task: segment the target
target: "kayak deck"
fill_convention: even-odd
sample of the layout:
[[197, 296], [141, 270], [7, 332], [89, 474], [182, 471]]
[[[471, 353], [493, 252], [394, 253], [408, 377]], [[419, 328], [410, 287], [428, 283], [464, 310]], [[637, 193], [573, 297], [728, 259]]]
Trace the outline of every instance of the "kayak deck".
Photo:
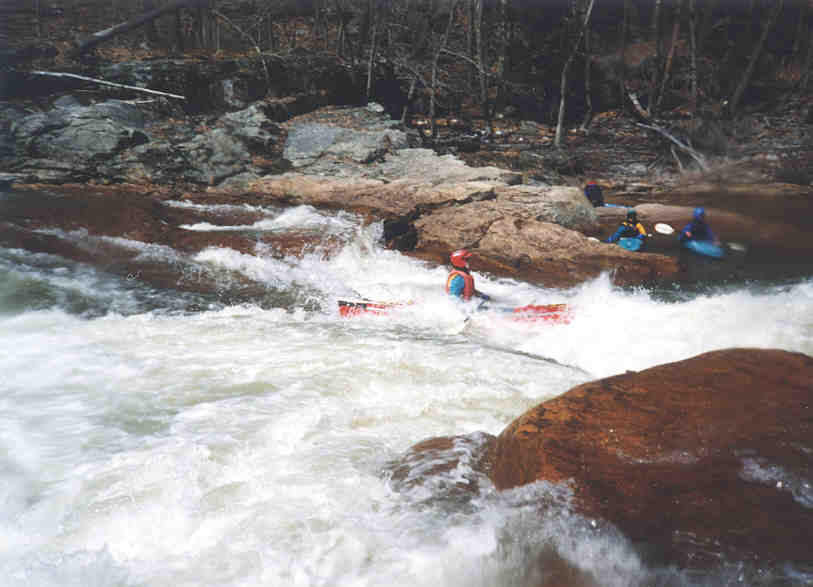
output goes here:
[[715, 245], [712, 241], [694, 240], [689, 240], [684, 243], [684, 247], [697, 254], [712, 258], [719, 259], [724, 257], [725, 253], [722, 247]]

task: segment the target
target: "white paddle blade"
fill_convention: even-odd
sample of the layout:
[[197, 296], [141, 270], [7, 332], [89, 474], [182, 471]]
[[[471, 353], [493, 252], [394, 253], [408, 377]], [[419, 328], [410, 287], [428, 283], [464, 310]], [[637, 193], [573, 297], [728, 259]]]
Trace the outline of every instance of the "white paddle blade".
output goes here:
[[668, 224], [662, 223], [656, 223], [654, 227], [655, 231], [661, 234], [665, 234], [667, 235], [672, 234], [675, 232], [673, 227]]
[[600, 242], [600, 240], [598, 238], [594, 237], [590, 236], [592, 237], [587, 237], [587, 240], [594, 242]]

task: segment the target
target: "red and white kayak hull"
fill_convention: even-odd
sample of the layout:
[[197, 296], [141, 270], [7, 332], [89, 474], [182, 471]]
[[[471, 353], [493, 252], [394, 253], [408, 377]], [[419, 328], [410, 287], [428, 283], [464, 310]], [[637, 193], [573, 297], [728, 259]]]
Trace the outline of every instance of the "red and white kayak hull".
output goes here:
[[[567, 324], [571, 322], [572, 316], [572, 311], [569, 305], [564, 303], [536, 305], [532, 304], [516, 307], [504, 307], [486, 308], [481, 311], [485, 312], [494, 311], [505, 317], [515, 321], [528, 322], [548, 322], [554, 324]], [[366, 300], [338, 300], [339, 313], [343, 317], [352, 317], [362, 315], [385, 315], [394, 310], [411, 305], [413, 302], [385, 302]]]

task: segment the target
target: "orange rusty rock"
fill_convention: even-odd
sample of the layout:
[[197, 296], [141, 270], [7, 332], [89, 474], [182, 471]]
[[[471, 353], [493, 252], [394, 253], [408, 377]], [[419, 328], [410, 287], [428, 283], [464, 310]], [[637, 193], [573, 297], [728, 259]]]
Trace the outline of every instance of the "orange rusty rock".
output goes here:
[[[587, 383], [526, 412], [502, 432], [496, 441], [493, 481], [500, 490], [538, 481], [572, 482], [580, 512], [615, 523], [632, 541], [646, 542], [649, 551], [672, 563], [699, 565], [730, 553], [775, 561], [810, 562], [810, 546], [813, 542], [813, 510], [787, 482], [813, 485], [813, 357], [779, 350], [732, 349], [707, 353], [695, 358]], [[764, 480], [747, 472], [755, 467], [767, 472]]]

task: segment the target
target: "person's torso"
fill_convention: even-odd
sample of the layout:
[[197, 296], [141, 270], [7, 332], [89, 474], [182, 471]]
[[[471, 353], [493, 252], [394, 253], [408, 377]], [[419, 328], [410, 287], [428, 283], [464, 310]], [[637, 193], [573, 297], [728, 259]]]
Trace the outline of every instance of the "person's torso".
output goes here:
[[463, 288], [459, 295], [463, 300], [470, 300], [474, 292], [474, 279], [470, 274], [458, 269], [454, 269], [450, 273], [447, 279], [446, 286], [446, 292], [452, 295], [452, 282], [457, 278], [461, 278], [463, 281]]
[[622, 223], [622, 227], [623, 231], [621, 237], [632, 237], [637, 236], [642, 233], [638, 223], [631, 223], [626, 221]]
[[691, 233], [691, 238], [697, 240], [712, 240], [712, 234], [708, 226], [705, 222], [695, 220], [690, 223], [687, 228]]

